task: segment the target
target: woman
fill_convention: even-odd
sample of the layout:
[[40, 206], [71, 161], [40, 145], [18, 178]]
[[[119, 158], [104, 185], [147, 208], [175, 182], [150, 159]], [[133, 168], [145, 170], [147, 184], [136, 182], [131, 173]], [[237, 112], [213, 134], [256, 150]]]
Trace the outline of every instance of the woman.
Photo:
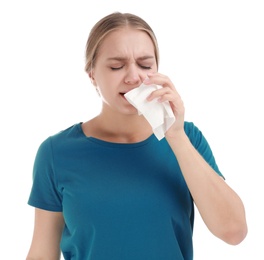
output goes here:
[[[195, 203], [207, 227], [215, 236], [232, 245], [239, 244], [247, 235], [247, 227], [243, 203], [237, 194], [228, 186], [219, 170], [210, 147], [201, 132], [193, 123], [184, 121], [184, 106], [180, 96], [169, 78], [158, 72], [159, 53], [156, 38], [150, 26], [141, 18], [131, 14], [113, 13], [99, 20], [90, 32], [86, 49], [86, 65], [85, 69], [102, 100], [102, 108], [100, 114], [85, 123], [78, 123], [46, 139], [40, 146], [35, 160], [33, 185], [28, 203], [35, 207], [35, 222], [33, 238], [27, 259], [59, 259], [61, 251], [65, 259], [91, 260], [95, 259], [130, 260], [193, 259], [192, 235]], [[128, 102], [124, 95], [131, 90], [139, 87], [142, 83], [148, 85], [153, 84], [163, 86], [148, 95], [147, 101], [169, 102], [176, 120], [166, 132], [165, 137], [159, 141], [153, 134], [151, 126], [143, 116], [139, 116], [137, 109]]]

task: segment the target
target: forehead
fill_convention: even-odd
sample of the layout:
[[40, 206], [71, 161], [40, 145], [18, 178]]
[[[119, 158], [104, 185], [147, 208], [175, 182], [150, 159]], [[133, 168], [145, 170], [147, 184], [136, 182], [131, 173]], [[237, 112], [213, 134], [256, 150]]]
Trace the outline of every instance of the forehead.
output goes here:
[[148, 55], [154, 55], [155, 52], [154, 45], [150, 36], [145, 32], [141, 30], [137, 29], [126, 28], [122, 28], [109, 33], [102, 42], [98, 52], [98, 56], [104, 55], [109, 56], [107, 55], [114, 56], [125, 56], [133, 54], [137, 56]]

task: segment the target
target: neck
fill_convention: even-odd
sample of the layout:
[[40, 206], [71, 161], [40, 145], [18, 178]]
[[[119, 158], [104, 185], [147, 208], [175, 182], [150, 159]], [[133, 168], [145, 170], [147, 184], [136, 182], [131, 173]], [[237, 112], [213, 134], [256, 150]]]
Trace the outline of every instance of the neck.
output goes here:
[[130, 143], [139, 142], [144, 140], [149, 137], [152, 133], [151, 127], [144, 117], [136, 114], [131, 115], [127, 115], [119, 114], [109, 115], [105, 113], [102, 113], [93, 119], [83, 124], [83, 129], [86, 135], [90, 136], [107, 141], [125, 143]]

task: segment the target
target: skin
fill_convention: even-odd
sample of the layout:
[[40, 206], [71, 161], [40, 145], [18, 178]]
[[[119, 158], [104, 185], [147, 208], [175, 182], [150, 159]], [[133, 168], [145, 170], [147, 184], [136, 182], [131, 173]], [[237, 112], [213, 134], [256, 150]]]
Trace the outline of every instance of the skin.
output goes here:
[[157, 66], [154, 53], [154, 47], [152, 41], [146, 33], [136, 30], [123, 29], [111, 33], [104, 41], [99, 51], [95, 67], [89, 75], [92, 82], [99, 92], [102, 100], [102, 109], [100, 115], [92, 120], [83, 124], [83, 129], [87, 136], [93, 136], [104, 140], [116, 142], [135, 142], [143, 140], [152, 134], [151, 128], [147, 122], [143, 117], [138, 117], [137, 110], [124, 98], [124, 94], [134, 88], [138, 87], [144, 80], [149, 72], [157, 72]]
[[[218, 238], [232, 245], [236, 245], [243, 241], [247, 234], [247, 226], [244, 206], [240, 198], [236, 193], [207, 163], [193, 147], [184, 131], [184, 115], [185, 111], [183, 102], [174, 85], [168, 77], [157, 72], [157, 66], [154, 53], [154, 46], [147, 33], [129, 28], [122, 28], [109, 34], [105, 39], [100, 47], [94, 68], [89, 74], [92, 84], [98, 89], [102, 102], [102, 110], [98, 116], [82, 124], [83, 131], [88, 136], [92, 136], [99, 139], [112, 142], [127, 143], [137, 142], [147, 139], [152, 133], [152, 129], [144, 117], [138, 116], [137, 111], [124, 97], [125, 93], [138, 86], [143, 82], [147, 84], [156, 84], [164, 87], [151, 93], [147, 100], [158, 98], [160, 102], [169, 101], [176, 119], [174, 124], [166, 133], [166, 138], [176, 156], [189, 189], [203, 220], [210, 231]], [[60, 258], [59, 244], [64, 223], [62, 213], [35, 209], [35, 220], [34, 233], [27, 260], [39, 260], [43, 259], [56, 260]]]

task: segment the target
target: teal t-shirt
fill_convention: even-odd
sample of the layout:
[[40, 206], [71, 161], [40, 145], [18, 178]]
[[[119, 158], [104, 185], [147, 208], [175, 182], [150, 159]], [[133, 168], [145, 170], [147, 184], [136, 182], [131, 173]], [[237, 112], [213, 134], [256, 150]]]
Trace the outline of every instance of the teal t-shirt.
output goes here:
[[[64, 212], [65, 226], [61, 241], [61, 249], [65, 260], [193, 260], [193, 249], [192, 240], [194, 216], [194, 208], [193, 201], [174, 154], [164, 137], [160, 142], [154, 135], [141, 142], [129, 144], [108, 142], [85, 136], [81, 127], [81, 122], [48, 138], [40, 145], [35, 160], [33, 172], [33, 183], [28, 204], [35, 207], [50, 211]], [[192, 122], [185, 122], [185, 131], [193, 145], [218, 174], [221, 175], [209, 145], [199, 129]]]

